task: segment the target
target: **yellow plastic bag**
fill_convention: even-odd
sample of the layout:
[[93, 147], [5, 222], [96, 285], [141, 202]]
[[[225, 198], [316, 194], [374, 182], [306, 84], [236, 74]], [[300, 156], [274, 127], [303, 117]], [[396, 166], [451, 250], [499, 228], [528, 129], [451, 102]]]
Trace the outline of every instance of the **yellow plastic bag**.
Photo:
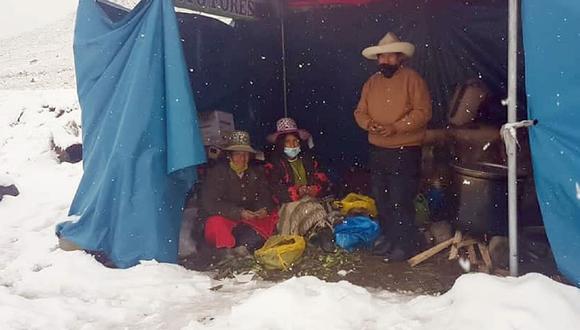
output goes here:
[[348, 215], [351, 210], [363, 210], [367, 212], [370, 216], [375, 217], [378, 215], [377, 207], [373, 198], [364, 195], [353, 193], [349, 193], [345, 198], [340, 201], [334, 201], [334, 207], [339, 208], [343, 215]]
[[258, 262], [263, 265], [267, 269], [272, 269], [287, 270], [301, 257], [304, 252], [306, 245], [305, 239], [301, 236], [297, 235], [274, 235], [267, 240], [263, 247], [255, 251], [255, 256]]

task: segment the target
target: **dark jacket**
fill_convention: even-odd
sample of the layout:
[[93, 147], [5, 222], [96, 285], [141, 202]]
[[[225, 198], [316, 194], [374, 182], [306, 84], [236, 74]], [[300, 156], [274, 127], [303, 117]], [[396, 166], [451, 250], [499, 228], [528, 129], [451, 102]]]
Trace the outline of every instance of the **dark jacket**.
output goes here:
[[241, 211], [245, 209], [256, 211], [262, 208], [266, 208], [269, 214], [274, 207], [272, 196], [270, 189], [262, 168], [255, 165], [250, 164], [248, 169], [241, 178], [231, 169], [227, 163], [219, 163], [208, 170], [207, 174], [203, 181], [200, 193], [202, 214], [204, 216], [220, 215], [232, 220], [237, 221], [241, 219]]
[[[295, 184], [292, 169], [288, 160], [286, 157], [275, 157], [272, 161], [265, 166], [267, 175], [276, 203], [279, 204], [295, 201], [300, 199], [298, 191], [299, 186]], [[302, 152], [298, 156], [302, 161], [306, 171], [307, 181], [309, 186], [316, 186], [317, 192], [316, 197], [321, 197], [327, 194], [329, 187], [329, 181], [327, 176], [321, 168], [319, 163], [311, 152]]]

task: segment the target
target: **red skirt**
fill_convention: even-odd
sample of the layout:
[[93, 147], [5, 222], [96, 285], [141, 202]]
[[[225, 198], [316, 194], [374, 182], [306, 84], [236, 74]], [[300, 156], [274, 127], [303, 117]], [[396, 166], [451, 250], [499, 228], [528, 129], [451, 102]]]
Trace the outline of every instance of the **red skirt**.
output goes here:
[[253, 220], [248, 220], [234, 221], [222, 216], [211, 216], [206, 220], [204, 235], [207, 242], [211, 245], [217, 248], [232, 248], [236, 246], [236, 241], [232, 231], [238, 225], [242, 223], [247, 225], [256, 231], [260, 236], [266, 240], [272, 235], [276, 227], [278, 220], [278, 213], [273, 213], [264, 218]]

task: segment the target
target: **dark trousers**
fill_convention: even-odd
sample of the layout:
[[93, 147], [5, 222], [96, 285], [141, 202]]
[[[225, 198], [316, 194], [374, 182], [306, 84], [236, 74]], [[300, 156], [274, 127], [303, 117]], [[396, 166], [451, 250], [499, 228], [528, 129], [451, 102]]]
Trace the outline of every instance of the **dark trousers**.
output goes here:
[[377, 204], [382, 229], [386, 239], [395, 246], [409, 252], [417, 245], [417, 229], [415, 223], [415, 215], [414, 200], [418, 191], [421, 155], [421, 147], [406, 147], [393, 149], [371, 146], [370, 155], [371, 183], [372, 192]]
[[246, 246], [251, 253], [263, 246], [265, 242], [264, 238], [261, 237], [254, 229], [249, 226], [245, 224], [240, 224], [233, 229], [232, 233], [236, 240], [236, 246]]

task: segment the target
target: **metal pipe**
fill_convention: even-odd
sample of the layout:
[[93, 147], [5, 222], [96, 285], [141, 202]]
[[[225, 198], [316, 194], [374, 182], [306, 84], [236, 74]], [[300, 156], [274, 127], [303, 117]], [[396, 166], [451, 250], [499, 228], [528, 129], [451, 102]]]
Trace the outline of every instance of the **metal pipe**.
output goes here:
[[[509, 232], [509, 249], [510, 257], [509, 261], [510, 273], [513, 277], [518, 275], [518, 242], [517, 197], [517, 148], [508, 148], [508, 210]], [[508, 123], [514, 123], [517, 119], [517, 53], [518, 31], [518, 0], [509, 0], [508, 45]]]
[[284, 112], [284, 117], [288, 117], [287, 86], [286, 51], [285, 28], [285, 2], [281, 0], [280, 5], [280, 15], [281, 35], [282, 57], [283, 90]]

